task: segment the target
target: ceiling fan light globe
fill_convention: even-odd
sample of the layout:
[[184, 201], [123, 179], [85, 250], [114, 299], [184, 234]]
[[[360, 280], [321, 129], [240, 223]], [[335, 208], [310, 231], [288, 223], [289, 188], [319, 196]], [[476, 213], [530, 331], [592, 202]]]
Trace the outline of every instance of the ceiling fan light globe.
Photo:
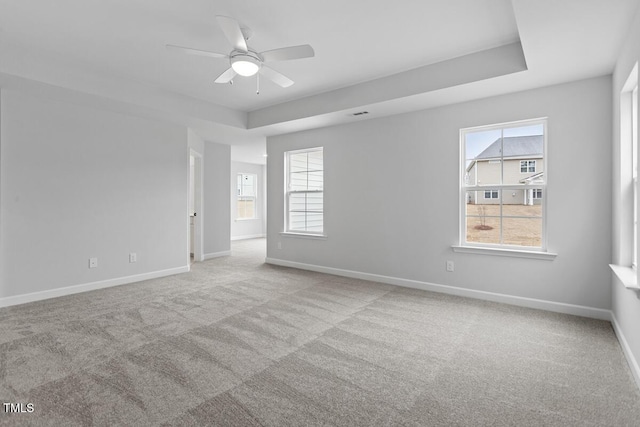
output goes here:
[[237, 61], [232, 64], [232, 67], [237, 74], [246, 77], [251, 76], [257, 73], [259, 69], [258, 65], [251, 62], [245, 61]]
[[231, 66], [238, 75], [247, 77], [255, 75], [259, 71], [260, 67], [260, 62], [251, 56], [247, 55], [238, 55], [231, 58]]

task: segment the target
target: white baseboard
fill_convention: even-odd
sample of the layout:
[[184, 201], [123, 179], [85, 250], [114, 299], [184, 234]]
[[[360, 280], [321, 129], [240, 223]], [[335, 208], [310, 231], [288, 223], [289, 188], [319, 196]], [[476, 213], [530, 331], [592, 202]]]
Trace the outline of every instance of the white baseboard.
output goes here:
[[253, 235], [249, 235], [237, 236], [231, 237], [231, 241], [243, 240], [259, 238], [265, 238], [266, 236], [266, 234], [257, 234]]
[[271, 258], [266, 258], [265, 262], [270, 264], [307, 270], [353, 278], [378, 282], [400, 286], [478, 299], [543, 310], [610, 321], [611, 317], [610, 310], [589, 307], [536, 299], [521, 297], [444, 285], [367, 273], [321, 266]]
[[223, 251], [212, 253], [204, 254], [203, 256], [203, 260], [206, 260], [220, 257], [229, 256], [231, 255], [231, 251], [230, 250], [228, 251]]
[[611, 322], [616, 335], [621, 345], [622, 349], [633, 375], [637, 385], [640, 389], [640, 366], [637, 360], [633, 354], [631, 349], [613, 312], [611, 314]]
[[190, 271], [188, 266], [184, 266], [175, 268], [135, 275], [76, 285], [43, 291], [7, 297], [0, 298], [0, 307], [5, 307], [69, 295], [94, 290], [121, 285], [183, 273]]

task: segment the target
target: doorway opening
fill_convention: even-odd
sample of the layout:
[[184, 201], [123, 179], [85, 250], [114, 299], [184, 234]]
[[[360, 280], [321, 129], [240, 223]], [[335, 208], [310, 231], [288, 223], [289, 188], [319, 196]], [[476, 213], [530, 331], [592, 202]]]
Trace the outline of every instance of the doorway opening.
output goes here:
[[202, 217], [203, 219], [202, 204], [202, 184], [203, 179], [202, 168], [202, 155], [193, 149], [190, 149], [189, 164], [189, 185], [188, 226], [188, 266], [193, 262], [199, 262], [203, 260]]

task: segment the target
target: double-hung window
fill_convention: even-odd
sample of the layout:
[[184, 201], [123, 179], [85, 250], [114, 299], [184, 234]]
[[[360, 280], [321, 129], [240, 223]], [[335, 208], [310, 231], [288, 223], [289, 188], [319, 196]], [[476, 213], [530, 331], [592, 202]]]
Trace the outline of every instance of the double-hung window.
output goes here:
[[520, 163], [520, 172], [523, 173], [536, 172], [536, 160], [521, 160]]
[[286, 186], [286, 207], [285, 230], [292, 233], [322, 235], [324, 231], [324, 209], [323, 184], [324, 180], [323, 159], [323, 147], [285, 152]]
[[461, 185], [460, 246], [481, 247], [542, 251], [546, 250], [545, 236], [546, 158], [546, 119], [538, 119], [497, 125], [461, 129]]
[[632, 92], [631, 102], [632, 142], [632, 168], [633, 190], [633, 231], [632, 254], [632, 267], [637, 268], [638, 236], [638, 182], [638, 167], [637, 163], [638, 153], [638, 86], [636, 85]]
[[257, 175], [251, 174], [239, 173], [237, 176], [237, 219], [256, 219]]

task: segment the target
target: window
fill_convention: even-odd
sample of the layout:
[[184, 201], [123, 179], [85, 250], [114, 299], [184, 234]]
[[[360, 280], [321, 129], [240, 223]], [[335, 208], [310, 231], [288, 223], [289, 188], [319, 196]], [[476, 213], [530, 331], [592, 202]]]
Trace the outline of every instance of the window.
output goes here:
[[546, 251], [545, 232], [545, 213], [546, 177], [545, 172], [546, 120], [540, 119], [466, 129], [461, 129], [461, 189], [460, 246], [534, 250]]
[[520, 162], [520, 172], [523, 173], [536, 172], [536, 161], [534, 160], [523, 160], [521, 161]]
[[286, 184], [286, 206], [285, 231], [294, 233], [323, 235], [324, 230], [323, 219], [323, 147], [310, 149], [285, 152]]
[[632, 141], [632, 168], [633, 190], [633, 232], [632, 255], [632, 267], [636, 268], [637, 264], [638, 236], [638, 229], [637, 225], [638, 219], [638, 169], [637, 163], [638, 151], [638, 86], [636, 85], [632, 92], [631, 103], [632, 133], [631, 131]]
[[638, 229], [638, 194], [639, 190], [638, 185], [638, 133], [638, 63], [636, 62], [620, 91], [619, 120], [620, 131], [619, 166], [619, 175], [620, 191], [618, 197], [614, 198], [614, 202], [617, 206], [621, 217], [616, 232], [618, 243], [618, 252], [611, 267], [617, 277], [626, 288], [638, 289], [639, 278], [637, 271], [639, 254]]
[[616, 231], [616, 235], [619, 246], [614, 262], [610, 266], [617, 278], [626, 288], [638, 291], [640, 287], [638, 285], [639, 279], [637, 270], [639, 253], [638, 252], [638, 162], [638, 113], [638, 63], [636, 62], [620, 91], [619, 120], [620, 131], [619, 150], [619, 174], [620, 192], [614, 198], [615, 207], [618, 207], [621, 218]]
[[257, 175], [253, 174], [249, 174], [239, 173], [237, 176], [237, 219], [256, 219], [256, 207], [257, 185]]

